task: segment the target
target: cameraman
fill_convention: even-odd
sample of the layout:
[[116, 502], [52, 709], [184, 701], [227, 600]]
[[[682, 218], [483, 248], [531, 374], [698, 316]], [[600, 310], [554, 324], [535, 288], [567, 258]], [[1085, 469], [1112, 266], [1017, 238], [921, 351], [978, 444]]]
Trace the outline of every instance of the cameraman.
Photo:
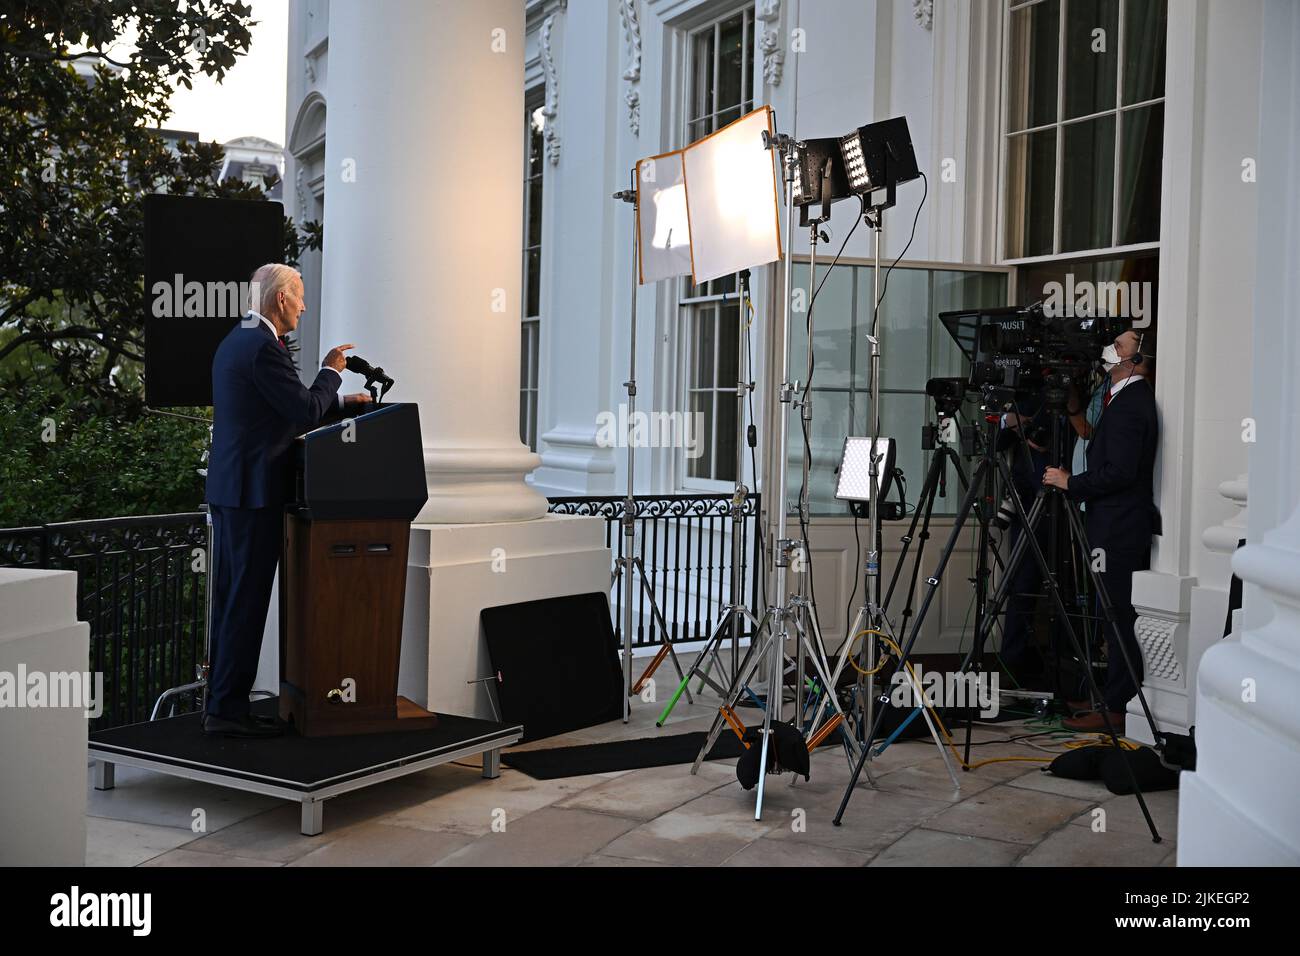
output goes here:
[[[1073, 476], [1068, 470], [1047, 467], [1042, 482], [1066, 492], [1072, 500], [1086, 502], [1086, 529], [1091, 549], [1103, 557], [1101, 579], [1114, 607], [1122, 648], [1115, 646], [1114, 633], [1107, 627], [1107, 674], [1102, 704], [1112, 724], [1122, 733], [1127, 702], [1135, 695], [1143, 674], [1143, 659], [1133, 630], [1137, 615], [1132, 605], [1132, 573], [1150, 568], [1151, 535], [1160, 533], [1160, 517], [1153, 498], [1154, 460], [1158, 442], [1158, 419], [1153, 391], [1147, 379], [1152, 363], [1142, 352], [1143, 333], [1131, 330], [1121, 334], [1103, 351], [1102, 360], [1111, 383], [1103, 395], [1103, 408], [1095, 428], [1088, 428], [1087, 469]], [[1105, 730], [1103, 712], [1094, 710], [1063, 722], [1066, 728], [1084, 733]], [[1071, 702], [1072, 709], [1083, 709], [1087, 702]], [[1126, 655], [1133, 665], [1134, 675], [1125, 662]]]

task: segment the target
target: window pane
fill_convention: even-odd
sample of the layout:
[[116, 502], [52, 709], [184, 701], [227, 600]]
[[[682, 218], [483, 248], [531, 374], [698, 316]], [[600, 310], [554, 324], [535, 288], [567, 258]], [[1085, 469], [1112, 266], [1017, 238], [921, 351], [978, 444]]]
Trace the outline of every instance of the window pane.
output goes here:
[[1165, 90], [1167, 0], [1125, 0], [1123, 103], [1130, 104], [1164, 96]]
[[714, 31], [711, 27], [698, 34], [695, 39], [692, 68], [694, 72], [690, 118], [698, 119], [710, 116], [713, 112], [714, 84], [713, 64], [714, 54]]
[[735, 481], [736, 434], [736, 403], [734, 393], [717, 392], [715, 398], [717, 412], [716, 437], [716, 463], [712, 477], [717, 480]]
[[[810, 432], [810, 440], [812, 451], [809, 490], [810, 511], [814, 514], [844, 514], [847, 504], [835, 500], [836, 472], [843, 450], [844, 439], [850, 434], [849, 392], [814, 389], [813, 416]], [[788, 493], [787, 500], [791, 509], [797, 508], [802, 481], [803, 441], [802, 429], [797, 412], [791, 412]], [[796, 524], [792, 534], [797, 537], [798, 529]]]
[[1049, 254], [1054, 251], [1053, 221], [1054, 207], [1056, 130], [1049, 130], [1013, 137], [1008, 142], [1007, 207], [1007, 255], [1011, 258]]
[[1163, 140], [1163, 104], [1122, 112], [1122, 153], [1120, 173], [1119, 244], [1159, 240], [1160, 227], [1161, 164]]
[[[850, 380], [851, 351], [853, 344], [853, 268], [838, 266], [828, 279], [826, 266], [818, 265], [818, 281], [826, 280], [813, 306], [814, 344], [814, 371], [813, 382], [815, 387], [847, 387]], [[791, 343], [790, 374], [791, 381], [807, 382], [807, 312], [792, 313], [790, 332]], [[811, 299], [807, 264], [794, 264], [793, 284], [802, 291], [802, 300], [806, 307]]]
[[718, 108], [739, 106], [743, 100], [744, 38], [744, 17], [743, 13], [723, 22], [720, 27], [720, 34], [718, 76]]
[[526, 254], [526, 274], [527, 278], [525, 312], [525, 317], [533, 317], [539, 315], [540, 256], [540, 249], [531, 249]]
[[1110, 246], [1112, 242], [1115, 132], [1115, 117], [1111, 115], [1062, 127], [1064, 135], [1062, 186], [1061, 250], [1065, 252]]
[[526, 246], [541, 246], [542, 199], [543, 181], [541, 176], [536, 176], [529, 181], [528, 188], [528, 230], [526, 240]]
[[693, 369], [689, 385], [693, 388], [712, 388], [714, 384], [714, 362], [715, 308], [711, 306], [701, 306], [696, 311], [693, 323], [694, 327]]
[[1041, 3], [1013, 11], [1010, 16], [1008, 116], [1011, 132], [1055, 122], [1057, 115], [1057, 86], [1060, 15], [1058, 0], [1046, 0]]
[[[929, 324], [933, 320], [929, 304], [929, 274], [927, 270], [898, 268], [889, 273], [877, 334], [881, 349], [881, 388], [886, 389], [923, 389], [927, 378]], [[859, 328], [856, 388], [869, 388], [870, 350], [865, 336], [870, 330], [873, 295], [872, 268], [862, 268], [859, 286]], [[886, 269], [882, 267], [881, 276], [884, 286]]]
[[718, 332], [718, 371], [716, 385], [723, 388], [733, 387], [738, 380], [739, 345], [738, 341], [739, 325], [739, 305], [731, 301], [720, 306], [721, 315]]
[[1065, 118], [1072, 118], [1115, 108], [1118, 67], [1119, 26], [1118, 21], [1118, 0], [1068, 0], [1064, 54], [1065, 64]]
[[529, 145], [528, 168], [525, 175], [530, 175], [540, 171], [540, 166], [544, 144], [545, 117], [542, 111], [543, 108], [539, 106], [532, 110], [530, 118], [529, 131]]
[[696, 447], [697, 457], [687, 456], [686, 461], [687, 476], [697, 478], [712, 478], [713, 420], [713, 393], [708, 391], [695, 391], [689, 395], [689, 409], [693, 417], [691, 433], [698, 443]]

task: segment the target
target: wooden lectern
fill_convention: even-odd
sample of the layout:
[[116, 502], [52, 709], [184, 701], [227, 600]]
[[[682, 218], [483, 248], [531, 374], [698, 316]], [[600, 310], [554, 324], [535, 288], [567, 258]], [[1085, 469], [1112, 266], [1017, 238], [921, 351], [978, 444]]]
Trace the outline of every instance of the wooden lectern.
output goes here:
[[280, 588], [280, 717], [308, 737], [425, 729], [436, 726], [437, 717], [397, 693], [410, 523], [428, 499], [417, 405], [395, 403], [313, 431], [297, 439], [295, 503], [286, 512]]

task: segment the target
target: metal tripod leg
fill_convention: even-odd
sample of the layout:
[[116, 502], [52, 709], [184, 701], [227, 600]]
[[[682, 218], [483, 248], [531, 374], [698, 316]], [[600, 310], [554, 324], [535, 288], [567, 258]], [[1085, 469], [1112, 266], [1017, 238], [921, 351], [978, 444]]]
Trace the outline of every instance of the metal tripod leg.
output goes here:
[[[704, 648], [683, 677], [676, 690], [656, 722], [656, 727], [662, 727], [686, 689], [690, 680], [697, 676], [701, 678], [701, 684], [697, 691], [702, 690], [706, 685], [715, 690], [721, 697], [726, 698], [730, 688], [724, 686], [711, 677], [707, 669], [702, 667], [707, 660], [720, 661], [718, 657], [722, 642], [729, 636], [732, 626], [731, 614], [729, 612], [720, 622]], [[729, 610], [733, 613], [742, 614], [757, 626], [752, 614], [745, 608], [738, 606]]]
[[[838, 716], [844, 729], [842, 734], [855, 758], [859, 754], [858, 741], [847, 733], [847, 716], [844, 712], [835, 693], [837, 685], [830, 680], [822, 650], [823, 645], [815, 616], [807, 615], [817, 642], [810, 642], [807, 634], [798, 617], [794, 618], [795, 626], [806, 656], [812, 663], [823, 689], [822, 699], [819, 703], [813, 719], [806, 727], [805, 739], [810, 741], [815, 737], [828, 708]], [[801, 672], [796, 679], [802, 682], [804, 678]]]
[[[665, 656], [670, 656], [680, 678], [683, 674], [682, 669], [669, 639], [669, 630], [648, 580], [641, 560], [637, 557], [624, 557], [618, 559], [618, 564], [614, 574], [615, 583], [620, 582], [622, 573], [630, 573], [633, 569], [638, 571], [642, 589], [649, 603], [654, 620], [660, 629], [663, 639], [659, 651], [651, 663], [629, 690], [629, 695], [636, 694], [657, 668]], [[685, 692], [689, 703], [694, 703], [693, 698], [688, 688]]]
[[728, 691], [724, 704], [720, 707], [704, 743], [692, 766], [691, 773], [696, 774], [703, 761], [716, 743], [722, 727], [734, 710], [748, 685], [750, 678], [762, 661], [764, 652], [771, 638], [771, 620], [769, 611], [752, 637], [750, 646], [737, 671], [736, 679]]

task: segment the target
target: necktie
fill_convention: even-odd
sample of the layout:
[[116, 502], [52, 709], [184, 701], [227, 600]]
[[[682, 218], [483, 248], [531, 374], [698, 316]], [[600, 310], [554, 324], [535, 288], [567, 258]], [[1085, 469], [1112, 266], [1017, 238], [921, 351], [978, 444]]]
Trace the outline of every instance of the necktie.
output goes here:
[[284, 337], [277, 337], [277, 340], [280, 346], [283, 350], [288, 351], [286, 342]]
[[1103, 408], [1108, 407], [1111, 401], [1112, 397], [1112, 392], [1108, 389], [1103, 396]]

